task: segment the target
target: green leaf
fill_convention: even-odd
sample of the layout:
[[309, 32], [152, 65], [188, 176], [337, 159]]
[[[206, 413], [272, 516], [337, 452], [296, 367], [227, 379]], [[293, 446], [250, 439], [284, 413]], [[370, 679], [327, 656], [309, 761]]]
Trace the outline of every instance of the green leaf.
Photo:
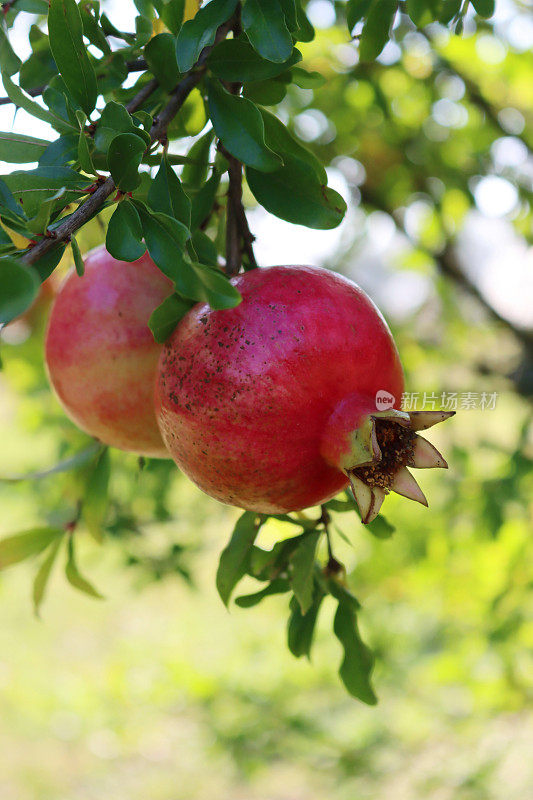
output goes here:
[[219, 269], [190, 261], [184, 253], [184, 245], [190, 234], [183, 224], [168, 215], [150, 212], [141, 202], [135, 201], [141, 219], [145, 241], [151, 257], [162, 272], [173, 281], [178, 292], [188, 299], [208, 302], [213, 309], [221, 309], [235, 307], [241, 300], [241, 296], [228, 279]]
[[310, 88], [314, 89], [323, 86], [326, 82], [326, 78], [320, 73], [316, 71], [308, 71], [299, 67], [295, 67], [291, 70], [292, 82], [293, 83], [301, 88]]
[[87, 3], [78, 6], [81, 17], [83, 29], [83, 35], [106, 56], [111, 55], [111, 49], [102, 29], [98, 23], [98, 13], [96, 17], [93, 14], [94, 9]]
[[440, 13], [439, 17], [439, 21], [446, 25], [450, 23], [454, 17], [458, 15], [460, 11], [462, 3], [462, 0], [444, 0]]
[[161, 343], [165, 342], [173, 332], [179, 322], [195, 303], [184, 299], [175, 293], [165, 299], [152, 313], [148, 323], [156, 342]]
[[150, 136], [145, 130], [136, 126], [134, 120], [123, 104], [112, 101], [105, 106], [98, 122], [94, 138], [95, 146], [98, 151], [102, 153], [107, 153], [112, 140], [120, 133], [131, 133], [138, 136], [144, 141], [147, 146], [150, 142]]
[[[38, 273], [41, 282], [45, 280], [53, 271], [60, 261], [66, 248], [66, 242], [61, 242], [49, 250], [46, 254], [36, 261], [33, 265], [34, 270]], [[49, 227], [51, 230], [54, 226], [53, 222]]]
[[255, 81], [244, 84], [243, 96], [257, 104], [266, 106], [277, 105], [283, 100], [287, 92], [287, 83], [282, 79], [283, 75], [279, 77], [262, 81]]
[[264, 80], [278, 75], [302, 60], [302, 55], [297, 49], [293, 49], [289, 58], [281, 63], [275, 63], [262, 58], [247, 41], [240, 39], [226, 39], [219, 43], [213, 50], [209, 58], [209, 65], [213, 73], [223, 80], [231, 82], [240, 82]]
[[0, 63], [2, 66], [2, 71], [10, 76], [18, 72], [22, 63], [20, 59], [13, 50], [9, 41], [5, 20], [2, 16], [0, 23]]
[[161, 212], [174, 217], [189, 228], [191, 220], [191, 202], [184, 190], [179, 179], [169, 163], [167, 157], [163, 156], [160, 167], [150, 187], [147, 198], [148, 204], [154, 211]]
[[298, 28], [294, 33], [296, 40], [302, 42], [309, 42], [313, 40], [315, 35], [315, 31], [306, 14], [302, 6], [302, 0], [296, 0], [296, 11], [298, 24]]
[[495, 0], [470, 0], [473, 6], [478, 15], [484, 18], [490, 18], [494, 14], [495, 8]]
[[178, 34], [182, 25], [185, 7], [185, 0], [167, 0], [159, 14], [161, 18], [169, 30], [174, 34]]
[[49, 46], [48, 36], [41, 31], [37, 25], [32, 25], [30, 29], [29, 36], [30, 43], [33, 51], [29, 58], [23, 63], [20, 70], [19, 79], [20, 86], [27, 92], [47, 84], [57, 73], [58, 71]]
[[57, 207], [62, 208], [80, 197], [84, 189], [89, 186], [91, 180], [69, 168], [58, 166], [40, 166], [31, 170], [16, 170], [8, 175], [2, 176], [4, 181], [17, 201], [21, 203], [27, 216], [32, 219], [39, 211], [41, 204], [60, 191], [64, 186], [67, 190], [58, 200]]
[[111, 469], [109, 451], [105, 447], [95, 459], [94, 465], [90, 472], [87, 482], [82, 508], [82, 515], [88, 530], [96, 541], [101, 542], [103, 538], [102, 527], [106, 516], [108, 500], [108, 491]]
[[215, 168], [212, 174], [199, 190], [192, 195], [191, 222], [191, 231], [197, 229], [206, 219], [210, 214], [214, 204], [221, 177], [220, 172]]
[[134, 201], [135, 207], [139, 214], [146, 244], [150, 255], [161, 271], [173, 281], [177, 281], [179, 266], [178, 255], [182, 252], [186, 241], [189, 237], [189, 230], [181, 223], [174, 218], [159, 212], [152, 212], [143, 204], [138, 201]]
[[21, 206], [15, 199], [11, 191], [4, 180], [0, 179], [0, 215], [8, 219], [21, 220], [25, 220], [26, 216]]
[[139, 167], [146, 148], [145, 142], [138, 136], [132, 133], [120, 133], [112, 140], [108, 152], [108, 166], [114, 181], [118, 188], [124, 192], [133, 191], [140, 183]]
[[79, 110], [76, 113], [80, 129], [80, 133], [78, 143], [78, 159], [82, 170], [90, 174], [94, 175], [98, 174], [94, 166], [92, 159], [91, 152], [94, 148], [94, 143], [91, 137], [86, 135], [85, 130], [86, 116], [83, 111]]
[[288, 580], [280, 578], [277, 578], [266, 586], [265, 588], [255, 593], [238, 597], [235, 601], [236, 605], [242, 608], [248, 608], [256, 605], [268, 596], [285, 593], [290, 590], [290, 585]]
[[377, 700], [370, 682], [370, 678], [374, 663], [374, 659], [371, 652], [361, 639], [358, 628], [356, 614], [353, 604], [343, 599], [339, 599], [338, 606], [334, 620], [334, 632], [344, 648], [344, 657], [338, 673], [349, 693], [353, 696], [370, 705], [375, 705]]
[[218, 264], [218, 253], [216, 245], [203, 230], [198, 229], [194, 231], [190, 241], [186, 244], [192, 244], [193, 252], [190, 252], [191, 257], [203, 264], [210, 265], [216, 267]]
[[438, 16], [438, 11], [440, 3], [436, 0], [407, 0], [407, 11], [413, 23], [419, 27], [422, 27], [436, 19]]
[[6, 72], [2, 72], [2, 81], [6, 92], [12, 102], [17, 106], [23, 109], [33, 116], [52, 125], [56, 129], [64, 131], [66, 129], [75, 127], [67, 122], [55, 113], [43, 107], [29, 96], [22, 88], [13, 82]]
[[71, 585], [86, 594], [97, 599], [104, 599], [102, 595], [95, 589], [93, 585], [82, 576], [79, 571], [76, 563], [74, 547], [74, 536], [70, 535], [68, 542], [68, 557], [65, 572], [67, 579]]
[[291, 32], [297, 31], [298, 27], [298, 16], [297, 11], [296, 4], [295, 0], [280, 0], [280, 5], [282, 8], [285, 19], [286, 24], [288, 28]]
[[48, 554], [40, 566], [33, 583], [33, 588], [32, 595], [35, 616], [39, 616], [40, 607], [44, 599], [45, 593], [54, 563], [58, 553], [62, 541], [62, 537], [58, 537], [52, 544], [49, 549]]
[[188, 161], [184, 166], [182, 173], [182, 182], [186, 187], [197, 188], [203, 185], [206, 179], [208, 170], [210, 149], [215, 135], [214, 130], [209, 130], [194, 143], [187, 154]]
[[295, 657], [299, 658], [305, 655], [309, 658], [318, 615], [324, 595], [324, 593], [316, 587], [312, 605], [304, 616], [299, 604], [295, 597], [291, 598], [290, 607], [291, 613], [289, 618], [288, 629], [288, 646], [290, 651]]
[[78, 160], [79, 146], [79, 135], [71, 133], [62, 135], [47, 146], [39, 160], [39, 166], [63, 166]]
[[292, 38], [286, 24], [283, 12], [278, 0], [246, 0], [242, 10], [242, 25], [252, 45], [263, 58], [275, 62], [284, 62], [290, 57], [293, 45]]
[[29, 13], [44, 15], [48, 13], [48, 0], [16, 0], [16, 11], [25, 11]]
[[346, 15], [348, 28], [351, 33], [356, 24], [366, 16], [372, 3], [372, 0], [348, 0], [346, 7]]
[[0, 570], [20, 562], [43, 551], [47, 547], [58, 537], [62, 536], [64, 532], [62, 529], [51, 527], [38, 527], [8, 537], [0, 540]]
[[236, 523], [230, 542], [221, 554], [216, 579], [216, 586], [223, 603], [227, 606], [229, 602], [233, 589], [246, 572], [247, 561], [256, 538], [263, 522], [262, 518], [254, 512], [245, 511]]
[[281, 159], [266, 146], [264, 138], [264, 126], [260, 111], [254, 104], [247, 99], [230, 94], [217, 82], [209, 81], [208, 86], [208, 108], [215, 132], [229, 152], [243, 163], [265, 172], [276, 170], [282, 163]]
[[237, 5], [237, 0], [213, 0], [208, 4], [200, 9], [193, 18], [184, 23], [178, 35], [177, 42], [177, 59], [180, 72], [184, 73], [191, 69], [196, 62], [203, 48], [213, 44], [218, 27], [224, 23], [233, 13]]
[[146, 245], [142, 242], [143, 236], [142, 227], [138, 212], [130, 200], [123, 199], [117, 206], [108, 224], [106, 239], [106, 247], [109, 253], [117, 260], [131, 262], [141, 257], [146, 251]]
[[389, 40], [392, 26], [397, 10], [398, 0], [372, 0], [361, 35], [359, 50], [360, 59], [363, 61], [371, 61], [377, 58]]
[[305, 615], [310, 608], [313, 600], [314, 578], [315, 555], [318, 542], [320, 535], [320, 531], [313, 531], [304, 538], [299, 546], [292, 555], [290, 561], [292, 566], [291, 583], [295, 596], [299, 604], [303, 615]]
[[31, 267], [25, 265], [18, 259], [8, 256], [0, 258], [0, 324], [9, 322], [27, 310], [35, 300], [40, 290], [40, 281], [37, 272]]
[[89, 60], [82, 36], [82, 23], [78, 7], [75, 0], [50, 0], [50, 7], [48, 15], [48, 25], [50, 46], [59, 71], [70, 93], [79, 103], [89, 117], [96, 104], [97, 94], [97, 82], [93, 66]]
[[51, 215], [53, 211], [57, 201], [64, 197], [66, 193], [66, 187], [62, 187], [55, 194], [41, 203], [35, 216], [30, 219], [27, 224], [28, 230], [36, 234], [44, 234], [48, 227]]
[[285, 163], [295, 160], [306, 163], [316, 175], [321, 184], [327, 184], [327, 175], [324, 166], [314, 154], [295, 139], [286, 127], [275, 115], [264, 109], [261, 109], [265, 133], [265, 139], [269, 147], [274, 151], [279, 154]]
[[322, 184], [310, 170], [308, 165], [298, 159], [294, 159], [275, 172], [265, 173], [247, 167], [246, 174], [249, 187], [256, 199], [267, 211], [289, 222], [319, 229], [330, 229], [340, 224], [346, 211], [346, 204], [342, 197], [335, 191]]
[[151, 20], [154, 12], [153, 7], [153, 3], [148, 0], [134, 0], [134, 4], [139, 14]]
[[136, 32], [135, 36], [136, 44], [139, 48], [143, 46], [151, 39], [153, 28], [151, 20], [143, 16], [137, 16], [135, 19], [135, 28]]
[[70, 242], [72, 250], [75, 266], [76, 271], [78, 276], [82, 277], [84, 275], [85, 267], [80, 249], [74, 235], [71, 235]]
[[144, 51], [146, 60], [150, 69], [159, 82], [162, 87], [170, 91], [175, 87], [179, 80], [180, 75], [177, 62], [176, 49], [176, 38], [170, 33], [161, 33], [152, 38], [145, 46]]

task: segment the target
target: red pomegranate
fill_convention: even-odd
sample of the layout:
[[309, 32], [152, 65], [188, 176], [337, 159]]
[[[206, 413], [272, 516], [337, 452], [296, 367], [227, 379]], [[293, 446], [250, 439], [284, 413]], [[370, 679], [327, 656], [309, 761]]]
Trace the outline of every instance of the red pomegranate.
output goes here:
[[351, 483], [364, 523], [375, 518], [389, 489], [428, 505], [407, 467], [447, 466], [443, 458], [427, 441], [414, 433], [451, 415], [444, 412], [405, 413], [398, 409], [404, 385], [401, 363], [389, 328], [375, 305], [356, 284], [327, 270], [301, 266], [278, 266], [253, 270], [231, 279], [242, 295], [242, 303], [234, 309], [213, 311], [206, 305], [197, 305], [183, 318], [161, 353], [156, 391], [156, 413], [163, 439], [176, 463], [201, 489], [218, 500], [258, 512], [277, 513], [298, 510], [324, 502]]
[[51, 312], [46, 339], [46, 361], [50, 379], [67, 414], [80, 428], [106, 444], [147, 456], [168, 458], [154, 415], [153, 392], [157, 363], [161, 348], [154, 340], [148, 325], [149, 315], [172, 291], [172, 282], [161, 273], [147, 254], [131, 263], [116, 260], [101, 246], [85, 256], [85, 273], [82, 278], [72, 271], [61, 287]]

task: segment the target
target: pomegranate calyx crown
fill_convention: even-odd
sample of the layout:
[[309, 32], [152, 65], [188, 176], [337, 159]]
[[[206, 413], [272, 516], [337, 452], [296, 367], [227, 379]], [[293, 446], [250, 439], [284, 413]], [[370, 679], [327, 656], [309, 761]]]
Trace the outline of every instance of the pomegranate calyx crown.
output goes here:
[[368, 524], [378, 515], [386, 495], [391, 491], [427, 506], [428, 502], [414, 477], [407, 468], [448, 468], [445, 459], [431, 443], [417, 433], [454, 416], [455, 412], [439, 411], [402, 412], [395, 408], [384, 411], [374, 411], [359, 416], [356, 427], [343, 437], [343, 447], [337, 449], [337, 467], [343, 470], [348, 478], [364, 524]]

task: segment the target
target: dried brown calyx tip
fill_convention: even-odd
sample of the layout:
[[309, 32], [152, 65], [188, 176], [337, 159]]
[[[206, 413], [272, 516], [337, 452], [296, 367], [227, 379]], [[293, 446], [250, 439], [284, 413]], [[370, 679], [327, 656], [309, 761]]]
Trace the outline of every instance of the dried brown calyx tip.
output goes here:
[[446, 461], [433, 445], [415, 432], [428, 428], [453, 416], [456, 412], [434, 411], [404, 413], [393, 409], [385, 412], [378, 412], [370, 416], [370, 424], [361, 427], [361, 436], [365, 438], [364, 447], [370, 455], [368, 459], [346, 470], [364, 524], [369, 523], [377, 516], [386, 495], [391, 491], [427, 506], [427, 501], [421, 489], [407, 467], [422, 468], [448, 468]]

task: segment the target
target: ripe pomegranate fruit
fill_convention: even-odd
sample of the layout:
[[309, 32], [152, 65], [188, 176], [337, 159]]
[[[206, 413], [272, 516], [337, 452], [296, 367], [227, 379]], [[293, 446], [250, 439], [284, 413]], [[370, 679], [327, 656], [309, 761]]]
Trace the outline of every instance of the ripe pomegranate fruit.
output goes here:
[[85, 274], [81, 278], [73, 271], [63, 283], [51, 311], [46, 338], [46, 361], [50, 380], [68, 416], [83, 430], [106, 444], [147, 456], [168, 458], [154, 415], [153, 392], [157, 363], [161, 348], [154, 340], [148, 325], [149, 315], [173, 290], [171, 281], [161, 273], [147, 254], [131, 263], [116, 260], [102, 246], [85, 256]]
[[[297, 510], [324, 502], [351, 483], [364, 523], [375, 518], [387, 493], [391, 490], [427, 505], [426, 499], [407, 467], [447, 467], [443, 458], [427, 441], [414, 433], [450, 416], [446, 411], [406, 413], [398, 409], [404, 385], [401, 363], [391, 333], [377, 308], [361, 289], [349, 280], [324, 269], [300, 266], [281, 266], [255, 269], [231, 280], [242, 295], [242, 303], [233, 309], [212, 311], [206, 304], [196, 305], [182, 320], [161, 353], [156, 391], [156, 413], [163, 439], [176, 463], [201, 489], [218, 500], [258, 512], [277, 513]], [[377, 395], [392, 395], [391, 408], [377, 409]]]

